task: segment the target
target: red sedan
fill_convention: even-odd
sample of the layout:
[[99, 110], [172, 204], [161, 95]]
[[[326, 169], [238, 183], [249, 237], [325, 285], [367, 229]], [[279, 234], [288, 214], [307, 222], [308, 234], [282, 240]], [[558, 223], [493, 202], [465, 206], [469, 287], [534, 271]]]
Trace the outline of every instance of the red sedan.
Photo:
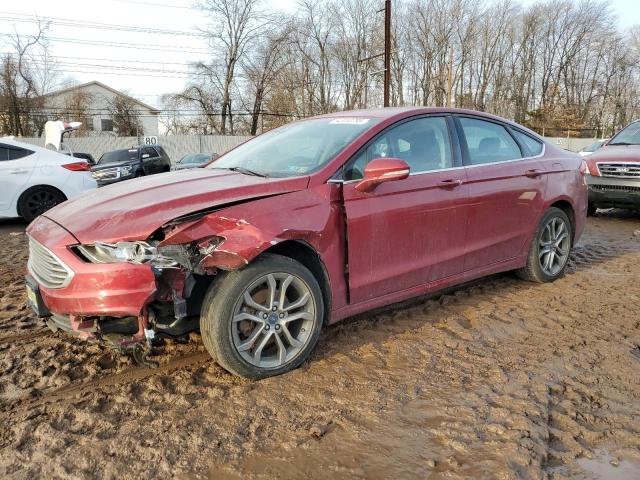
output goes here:
[[142, 355], [158, 336], [179, 337], [199, 328], [207, 350], [229, 372], [255, 379], [283, 373], [300, 365], [315, 347], [322, 327], [354, 314], [502, 271], [515, 270], [526, 280], [549, 283], [564, 274], [571, 248], [583, 231], [587, 208], [586, 169], [578, 156], [557, 148], [529, 130], [501, 118], [472, 111], [436, 108], [394, 108], [335, 113], [295, 122], [256, 137], [224, 155], [206, 168], [142, 178], [112, 185], [57, 206], [33, 222], [27, 230], [30, 243], [27, 284], [30, 303], [52, 329], [61, 329], [83, 338], [95, 338]]

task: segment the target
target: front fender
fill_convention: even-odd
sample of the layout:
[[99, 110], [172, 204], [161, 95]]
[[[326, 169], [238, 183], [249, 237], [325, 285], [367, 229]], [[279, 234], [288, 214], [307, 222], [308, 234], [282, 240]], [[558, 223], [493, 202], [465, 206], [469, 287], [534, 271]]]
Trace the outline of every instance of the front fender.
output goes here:
[[201, 251], [207, 252], [199, 265], [205, 269], [236, 270], [243, 267], [266, 250], [283, 241], [290, 240], [304, 241], [321, 254], [329, 249], [332, 238], [335, 239], [335, 231], [338, 220], [339, 212], [331, 200], [331, 190], [327, 186], [323, 188], [304, 190], [274, 197], [269, 197], [247, 202], [222, 209], [196, 220], [186, 222], [167, 229], [160, 246], [198, 242]]

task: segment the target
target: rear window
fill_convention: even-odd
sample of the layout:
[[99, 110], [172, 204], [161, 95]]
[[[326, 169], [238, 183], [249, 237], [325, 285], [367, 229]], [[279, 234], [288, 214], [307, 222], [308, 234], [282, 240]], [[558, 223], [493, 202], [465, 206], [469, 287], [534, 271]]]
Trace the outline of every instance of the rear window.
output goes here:
[[543, 143], [536, 139], [532, 137], [517, 130], [512, 130], [512, 132], [516, 138], [525, 148], [528, 152], [524, 152], [529, 156], [534, 156], [538, 155], [542, 152], [543, 148]]
[[125, 149], [123, 150], [117, 150], [103, 154], [98, 162], [100, 164], [115, 163], [119, 162], [134, 161], [138, 159], [138, 149]]
[[34, 153], [33, 151], [26, 149], [9, 145], [0, 144], [0, 161], [15, 160], [25, 157]]
[[504, 126], [491, 122], [472, 118], [460, 117], [460, 122], [467, 145], [470, 163], [473, 165], [492, 163], [517, 159], [522, 157], [519, 147]]

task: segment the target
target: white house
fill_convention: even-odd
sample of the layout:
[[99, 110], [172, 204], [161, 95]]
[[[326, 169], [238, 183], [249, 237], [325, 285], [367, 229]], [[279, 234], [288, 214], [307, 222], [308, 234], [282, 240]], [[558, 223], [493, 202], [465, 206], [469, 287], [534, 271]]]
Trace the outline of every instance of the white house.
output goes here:
[[[82, 121], [89, 135], [102, 135], [115, 134], [111, 112], [111, 108], [115, 100], [119, 97], [135, 105], [135, 109], [139, 116], [142, 131], [139, 132], [139, 136], [156, 136], [159, 132], [158, 116], [160, 111], [126, 94], [97, 81], [93, 81], [49, 93], [43, 96], [44, 106], [48, 112], [54, 113], [59, 112], [69, 117], [65, 121]], [[80, 116], [79, 111], [86, 112], [85, 118], [70, 118], [74, 116]]]

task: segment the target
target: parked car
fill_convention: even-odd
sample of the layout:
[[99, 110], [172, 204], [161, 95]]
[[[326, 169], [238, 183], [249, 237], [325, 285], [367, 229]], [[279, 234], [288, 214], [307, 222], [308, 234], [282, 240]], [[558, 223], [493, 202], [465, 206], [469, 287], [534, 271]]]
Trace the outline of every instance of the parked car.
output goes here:
[[96, 183], [91, 177], [89, 164], [85, 160], [75, 159], [58, 152], [24, 143], [7, 138], [0, 138], [0, 217], [23, 217], [28, 223], [47, 210], [85, 191], [96, 188]]
[[594, 142], [589, 145], [578, 152], [579, 155], [584, 157], [590, 155], [605, 145], [608, 140], [609, 139], [602, 139]]
[[133, 178], [164, 172], [170, 171], [171, 167], [171, 161], [164, 149], [160, 146], [137, 146], [130, 149], [124, 149], [108, 152], [102, 155], [98, 161], [91, 169], [92, 174], [99, 186], [110, 184]]
[[196, 154], [192, 154], [186, 155], [179, 160], [172, 168], [172, 170], [181, 170], [202, 167], [210, 163], [220, 156], [216, 153], [198, 153]]
[[226, 153], [208, 167], [126, 182], [58, 206], [32, 224], [28, 230], [30, 249], [27, 289], [31, 305], [51, 326], [84, 338], [99, 338], [121, 348], [147, 349], [155, 336], [179, 336], [199, 328], [207, 350], [226, 370], [251, 379], [280, 374], [301, 365], [313, 349], [323, 326], [364, 311], [506, 270], [516, 270], [522, 278], [537, 282], [552, 282], [564, 273], [572, 246], [584, 231], [587, 203], [584, 163], [577, 155], [563, 151], [524, 127], [486, 113], [442, 108], [394, 108], [335, 113], [291, 123], [259, 136]]
[[607, 144], [586, 158], [590, 174], [587, 178], [589, 189], [589, 214], [594, 214], [597, 208], [609, 208], [640, 209], [640, 119], [628, 125], [609, 140]]

